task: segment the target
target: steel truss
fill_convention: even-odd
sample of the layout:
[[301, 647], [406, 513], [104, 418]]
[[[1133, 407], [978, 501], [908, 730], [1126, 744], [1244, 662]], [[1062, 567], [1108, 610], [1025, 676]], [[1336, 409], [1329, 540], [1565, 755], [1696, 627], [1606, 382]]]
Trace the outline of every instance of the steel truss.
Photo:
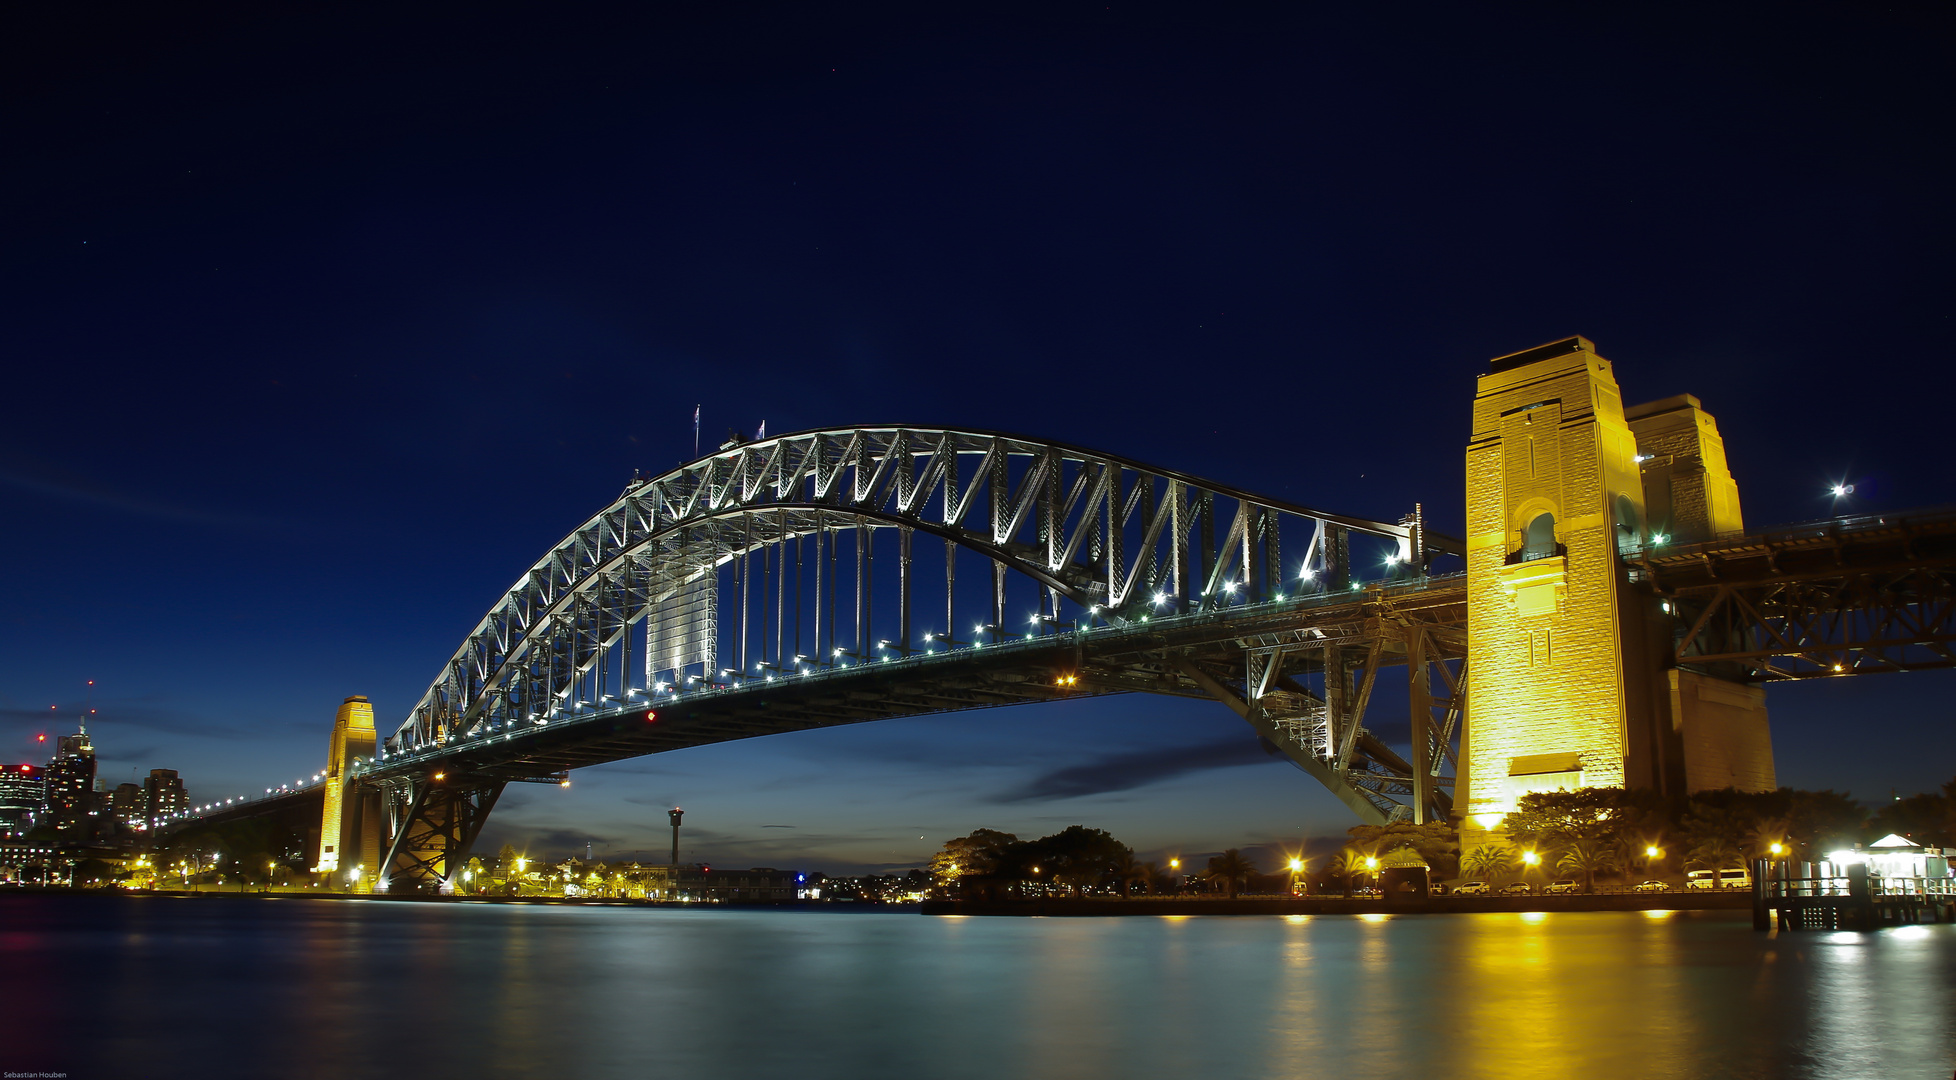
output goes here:
[[1667, 601], [1676, 617], [1675, 660], [1679, 665], [1747, 681], [1779, 681], [1956, 666], [1956, 513], [1939, 512], [1844, 519], [1700, 545], [1644, 559], [1637, 575]]
[[446, 784], [443, 779], [419, 776], [406, 784], [389, 785], [393, 797], [385, 799], [390, 844], [381, 864], [381, 888], [390, 890], [419, 889], [453, 892], [455, 878], [467, 862], [478, 834], [506, 785], [500, 781]]
[[[1329, 789], [1366, 823], [1446, 821], [1450, 813], [1465, 707], [1464, 593], [1443, 580], [1416, 591], [1372, 590], [1362, 604], [1307, 625], [1244, 639], [1239, 678], [1220, 665], [1182, 658], [1175, 667], [1208, 694], [1235, 710], [1272, 746]], [[1405, 668], [1413, 761], [1407, 761], [1364, 725], [1382, 669]]]
[[[569, 535], [515, 584], [473, 631], [387, 743], [392, 751], [442, 744], [601, 709], [606, 698], [666, 688], [631, 685], [633, 628], [692, 584], [730, 573], [717, 624], [737, 632], [728, 669], [673, 673], [675, 681], [740, 678], [846, 652], [860, 659], [881, 645], [906, 657], [923, 646], [912, 633], [912, 602], [921, 574], [912, 551], [917, 533], [945, 541], [945, 640], [953, 625], [957, 553], [970, 552], [990, 563], [991, 603], [980, 630], [998, 638], [1004, 630], [1007, 572], [1038, 585], [1040, 618], [1060, 627], [1084, 612], [1116, 626], [1146, 614], [1216, 610], [1300, 589], [1341, 590], [1351, 578], [1351, 538], [1364, 535], [1391, 546], [1400, 565], [1419, 573], [1436, 553], [1459, 553], [1459, 542], [1425, 533], [1416, 513], [1394, 524], [1328, 514], [1080, 448], [989, 432], [898, 427], [863, 427], [804, 432], [740, 445], [630, 486], [618, 500]], [[875, 539], [878, 532], [895, 533], [898, 594], [893, 642], [874, 633]], [[837, 554], [846, 534], [855, 564], [850, 597], [837, 597]], [[1294, 565], [1284, 562], [1279, 542], [1285, 531], [1303, 540], [1306, 552]], [[788, 651], [790, 564], [795, 589], [794, 642], [815, 646]], [[844, 636], [836, 616], [852, 600], [854, 633]], [[813, 627], [800, 609], [813, 577]]]
[[[553, 547], [483, 618], [361, 776], [391, 794], [386, 876], [401, 887], [448, 888], [504, 784], [625, 757], [785, 731], [1089, 694], [1148, 692], [1221, 700], [1368, 821], [1445, 818], [1459, 732], [1464, 587], [1458, 578], [1428, 578], [1434, 556], [1460, 554], [1459, 541], [1426, 533], [1418, 509], [1396, 524], [1328, 514], [1072, 446], [977, 430], [861, 427], [804, 432], [733, 446], [655, 478], [634, 480], [621, 497]], [[1404, 760], [1363, 725], [1378, 671], [1396, 664], [1409, 669], [1416, 761]], [[912, 627], [926, 575], [917, 539], [942, 541], [942, 634]], [[1354, 566], [1372, 566], [1394, 584], [1364, 589]], [[977, 594], [980, 614], [957, 614]], [[1284, 537], [1303, 551], [1287, 559]]]

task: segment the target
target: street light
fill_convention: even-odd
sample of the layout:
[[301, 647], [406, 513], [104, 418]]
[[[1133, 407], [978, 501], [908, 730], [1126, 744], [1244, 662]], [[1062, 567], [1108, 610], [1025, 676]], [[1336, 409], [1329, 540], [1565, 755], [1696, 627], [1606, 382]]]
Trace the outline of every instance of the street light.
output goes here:
[[1784, 847], [1782, 843], [1778, 841], [1774, 841], [1769, 845], [1769, 849], [1772, 855], [1777, 858], [1783, 853]]

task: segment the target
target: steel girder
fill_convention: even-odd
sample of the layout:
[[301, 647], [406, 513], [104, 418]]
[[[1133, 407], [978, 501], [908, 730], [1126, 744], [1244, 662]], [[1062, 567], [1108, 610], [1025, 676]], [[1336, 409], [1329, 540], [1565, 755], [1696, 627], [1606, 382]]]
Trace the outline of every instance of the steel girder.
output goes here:
[[[1203, 691], [1236, 711], [1272, 746], [1334, 793], [1366, 823], [1445, 821], [1450, 816], [1465, 702], [1464, 592], [1438, 582], [1417, 593], [1371, 590], [1363, 603], [1335, 618], [1242, 640], [1241, 665], [1234, 670], [1182, 657], [1174, 665]], [[1382, 669], [1403, 667], [1406, 674], [1413, 762], [1403, 758], [1364, 724]]]
[[1842, 519], [1698, 545], [1643, 558], [1636, 576], [1665, 599], [1675, 620], [1674, 655], [1677, 664], [1730, 678], [1764, 682], [1956, 666], [1956, 513], [1944, 511]]
[[446, 777], [420, 776], [405, 784], [395, 784], [387, 802], [389, 834], [388, 850], [381, 863], [379, 887], [391, 892], [407, 889], [453, 892], [456, 877], [465, 865], [482, 826], [505, 786], [503, 781], [446, 782]]
[[[476, 627], [387, 743], [396, 751], [558, 718], [587, 706], [576, 693], [615, 650], [629, 649], [631, 628], [681, 587], [729, 564], [747, 568], [754, 552], [785, 552], [814, 536], [819, 564], [824, 536], [864, 532], [856, 557], [880, 529], [898, 533], [903, 571], [899, 649], [909, 655], [910, 541], [916, 531], [947, 542], [947, 622], [955, 551], [968, 550], [990, 561], [997, 586], [992, 625], [998, 627], [1007, 570], [1039, 583], [1057, 623], [1062, 599], [1121, 623], [1149, 610], [1193, 611], [1276, 595], [1288, 570], [1278, 550], [1282, 531], [1309, 537], [1301, 563], [1321, 585], [1341, 588], [1348, 572], [1349, 535], [1369, 535], [1397, 545], [1402, 562], [1424, 569], [1433, 553], [1459, 553], [1460, 542], [1425, 532], [1417, 513], [1397, 524], [1324, 513], [1077, 447], [985, 431], [890, 426], [807, 431], [734, 446], [657, 477], [634, 481], [618, 500], [566, 537], [513, 586]], [[859, 569], [857, 610], [868, 608], [867, 581]]]

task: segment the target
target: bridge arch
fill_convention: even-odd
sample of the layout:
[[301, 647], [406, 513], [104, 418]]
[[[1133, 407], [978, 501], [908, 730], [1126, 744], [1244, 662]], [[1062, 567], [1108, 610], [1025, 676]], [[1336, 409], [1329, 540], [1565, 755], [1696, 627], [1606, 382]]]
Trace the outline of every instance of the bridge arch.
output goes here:
[[[892, 529], [898, 536], [895, 647], [906, 656], [917, 643], [911, 636], [911, 541], [918, 534], [945, 541], [946, 633], [954, 637], [955, 569], [959, 551], [989, 564], [992, 596], [982, 629], [1003, 634], [1008, 576], [1037, 589], [1038, 617], [1060, 624], [1086, 613], [1118, 624], [1150, 611], [1185, 612], [1279, 594], [1285, 588], [1341, 588], [1351, 575], [1352, 543], [1369, 539], [1422, 571], [1436, 553], [1460, 553], [1459, 541], [1426, 533], [1413, 515], [1398, 524], [1330, 514], [1081, 447], [978, 429], [870, 426], [796, 432], [734, 445], [655, 477], [636, 479], [606, 507], [556, 545], [512, 586], [476, 626], [386, 743], [394, 751], [542, 721], [610, 695], [609, 686], [629, 691], [635, 651], [641, 658], [652, 653], [654, 629], [689, 613], [672, 609], [720, 607], [720, 588], [739, 592], [741, 611], [748, 612], [756, 552], [763, 556], [761, 591], [769, 582], [769, 551], [782, 552], [772, 579], [779, 606], [789, 586], [785, 551], [813, 537], [818, 560], [847, 534], [857, 567], [852, 598], [858, 621], [876, 619], [875, 533]], [[696, 674], [710, 679], [716, 662], [712, 645], [697, 651]], [[1280, 547], [1284, 534], [1304, 541], [1303, 558], [1287, 563]], [[763, 606], [761, 660], [780, 668], [784, 649], [767, 647]], [[749, 675], [745, 615], [737, 637], [741, 677]], [[703, 609], [689, 634], [723, 636]], [[839, 649], [835, 634], [814, 630], [817, 651]], [[876, 639], [857, 633], [847, 651], [860, 654]], [[799, 571], [793, 576], [798, 606], [805, 586]]]

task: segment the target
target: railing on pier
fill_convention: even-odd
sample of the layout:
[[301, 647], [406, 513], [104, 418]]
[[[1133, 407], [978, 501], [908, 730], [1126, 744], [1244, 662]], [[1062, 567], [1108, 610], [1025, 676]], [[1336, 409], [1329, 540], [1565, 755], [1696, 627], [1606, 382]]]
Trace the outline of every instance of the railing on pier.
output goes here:
[[1831, 873], [1834, 864], [1802, 864], [1802, 872], [1796, 875], [1789, 863], [1758, 860], [1753, 868], [1754, 929], [1771, 930], [1776, 920], [1779, 929], [1867, 929], [1927, 921], [1956, 921], [1956, 880], [1948, 877], [1886, 877], [1870, 874], [1865, 864], [1855, 863], [1842, 867], [1843, 873]]

